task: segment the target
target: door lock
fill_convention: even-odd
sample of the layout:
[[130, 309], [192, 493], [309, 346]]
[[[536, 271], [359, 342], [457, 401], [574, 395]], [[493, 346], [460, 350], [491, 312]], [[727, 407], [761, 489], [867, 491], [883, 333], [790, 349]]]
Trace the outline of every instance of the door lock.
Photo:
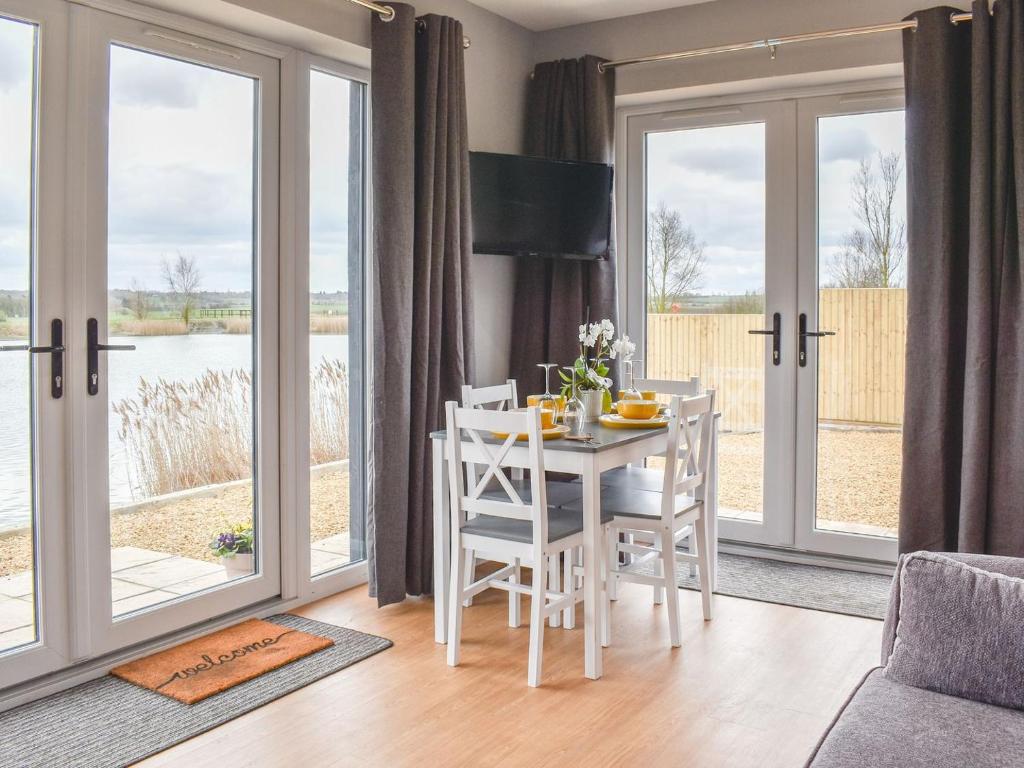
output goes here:
[[807, 352], [806, 341], [808, 337], [818, 338], [837, 335], [835, 331], [807, 331], [807, 317], [806, 313], [799, 314], [798, 342], [799, 346], [798, 351], [798, 363], [800, 367], [806, 367], [807, 361]]
[[51, 337], [50, 346], [11, 345], [0, 346], [0, 352], [24, 351], [33, 354], [50, 354], [51, 398], [60, 399], [63, 393], [63, 355], [65, 348], [63, 341], [63, 324], [61, 319], [52, 319], [51, 324]]
[[136, 349], [135, 345], [119, 345], [101, 344], [98, 340], [98, 321], [94, 318], [88, 318], [87, 325], [87, 391], [90, 396], [95, 396], [99, 390], [98, 351], [132, 351]]

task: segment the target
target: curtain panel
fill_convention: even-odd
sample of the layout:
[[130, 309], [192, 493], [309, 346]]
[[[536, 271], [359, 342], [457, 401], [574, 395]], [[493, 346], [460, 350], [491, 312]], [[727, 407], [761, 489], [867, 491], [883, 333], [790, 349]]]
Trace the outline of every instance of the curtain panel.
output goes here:
[[417, 19], [411, 5], [391, 3], [397, 14], [391, 22], [372, 17], [373, 303], [373, 371], [371, 476], [372, 485], [367, 536], [370, 593], [381, 606], [432, 591], [432, 507], [428, 433], [442, 426], [444, 401], [459, 398], [461, 386], [472, 379], [473, 346], [470, 283], [471, 244], [468, 145], [462, 24], [454, 19], [430, 14]]
[[991, 12], [987, 0], [973, 3], [973, 22], [952, 25], [948, 6], [915, 13], [918, 30], [904, 32], [906, 96], [908, 211], [908, 318], [904, 442], [899, 543], [901, 552], [926, 549], [1024, 556], [1024, 275], [1020, 246], [1024, 229], [1024, 0], [997, 0]]
[[[616, 290], [615, 227], [612, 221], [610, 256], [604, 262], [523, 257], [518, 259], [513, 314], [514, 338], [510, 360], [510, 376], [517, 380], [519, 393], [544, 392], [544, 375], [537, 363], [571, 364], [578, 354], [578, 326], [583, 323], [588, 311], [591, 322], [611, 318], [618, 331]], [[614, 115], [615, 71], [598, 72], [597, 64], [603, 60], [593, 56], [537, 64], [528, 92], [525, 154], [552, 159], [613, 163], [614, 146]]]

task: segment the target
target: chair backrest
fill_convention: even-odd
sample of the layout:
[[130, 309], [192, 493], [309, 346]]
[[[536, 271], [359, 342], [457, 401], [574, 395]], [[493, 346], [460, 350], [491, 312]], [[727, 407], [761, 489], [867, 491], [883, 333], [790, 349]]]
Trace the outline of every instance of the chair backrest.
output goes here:
[[[534, 547], [542, 547], [547, 541], [548, 522], [540, 409], [533, 407], [518, 411], [499, 411], [474, 408], [460, 408], [454, 400], [446, 403], [447, 446], [453, 533], [465, 526], [468, 516], [489, 515], [532, 522]], [[505, 473], [505, 468], [530, 470], [531, 502], [525, 501]], [[492, 479], [496, 479], [508, 499], [483, 498], [482, 494]], [[512, 451], [520, 434], [527, 435], [527, 451], [525, 457], [518, 451], [515, 456]], [[496, 434], [507, 434], [498, 443], [493, 442]], [[471, 467], [482, 473], [478, 476], [471, 471]]]
[[677, 395], [672, 397], [670, 408], [671, 415], [668, 432], [668, 441], [665, 456], [662, 515], [668, 522], [675, 513], [675, 497], [681, 494], [691, 494], [698, 499], [704, 499], [710, 458], [711, 437], [715, 391], [708, 390], [701, 396], [685, 398]]
[[489, 408], [495, 410], [513, 410], [518, 408], [517, 388], [515, 379], [508, 379], [505, 384], [482, 387], [473, 387], [469, 385], [462, 386], [462, 408]]
[[[494, 410], [501, 411], [511, 411], [518, 408], [517, 388], [515, 379], [507, 379], [505, 384], [482, 387], [475, 387], [468, 385], [462, 386], [462, 407]], [[479, 470], [472, 463], [466, 467], [471, 480], [479, 478]], [[517, 470], [513, 475], [518, 478], [522, 476], [521, 470]]]
[[634, 387], [638, 390], [650, 390], [662, 395], [689, 397], [695, 397], [701, 394], [700, 379], [697, 375], [685, 380], [639, 379], [634, 380]]

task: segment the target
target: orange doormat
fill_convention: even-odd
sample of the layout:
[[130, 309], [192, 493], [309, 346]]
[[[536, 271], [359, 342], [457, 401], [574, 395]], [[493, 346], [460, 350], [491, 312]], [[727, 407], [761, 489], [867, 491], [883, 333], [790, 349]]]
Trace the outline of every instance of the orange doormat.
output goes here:
[[111, 674], [139, 686], [165, 695], [187, 704], [192, 704], [333, 645], [333, 640], [257, 619], [253, 619], [115, 668]]

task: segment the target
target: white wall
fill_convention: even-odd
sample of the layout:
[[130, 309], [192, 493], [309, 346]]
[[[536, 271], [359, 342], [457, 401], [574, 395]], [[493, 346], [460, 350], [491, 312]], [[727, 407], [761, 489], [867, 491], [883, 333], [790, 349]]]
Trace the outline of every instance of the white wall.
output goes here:
[[[526, 89], [532, 64], [535, 34], [503, 18], [463, 0], [420, 0], [413, 2], [418, 14], [439, 13], [459, 19], [473, 44], [466, 52], [467, 101], [470, 147], [475, 150], [517, 153], [522, 151]], [[175, 11], [255, 35], [299, 47], [365, 67], [371, 66], [370, 37], [371, 12], [344, 0], [145, 0], [146, 4]], [[474, 257], [474, 297], [476, 313], [476, 385], [503, 382], [507, 376], [511, 336], [512, 296], [514, 285], [514, 261], [508, 257], [478, 255]]]
[[[913, 12], [934, 5], [923, 0], [718, 0], [708, 3], [563, 28], [540, 33], [535, 46], [536, 62], [592, 53], [612, 60], [809, 32], [898, 21]], [[765, 50], [729, 53], [678, 61], [625, 67], [617, 71], [617, 89], [621, 102], [633, 103], [664, 98], [669, 91], [703, 85], [823, 72], [898, 65], [902, 62], [901, 34], [893, 32], [781, 46], [774, 62]], [[967, 8], [968, 2], [949, 3]]]

